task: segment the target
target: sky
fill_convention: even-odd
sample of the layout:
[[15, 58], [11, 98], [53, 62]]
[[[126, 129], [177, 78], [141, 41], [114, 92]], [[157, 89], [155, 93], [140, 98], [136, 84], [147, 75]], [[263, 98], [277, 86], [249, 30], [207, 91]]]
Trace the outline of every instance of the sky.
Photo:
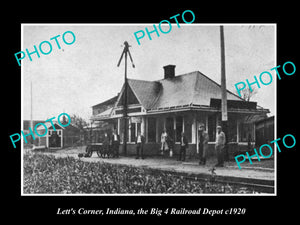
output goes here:
[[[64, 112], [70, 115], [75, 114], [88, 121], [92, 113], [92, 106], [102, 102], [116, 95], [121, 89], [124, 79], [124, 58], [119, 68], [117, 64], [124, 47], [123, 42], [127, 41], [131, 45], [130, 50], [135, 65], [133, 69], [128, 58], [128, 78], [154, 81], [153, 80], [163, 79], [163, 66], [170, 64], [176, 65], [175, 76], [195, 71], [199, 71], [220, 84], [221, 79], [220, 48], [220, 24], [181, 24], [179, 29], [175, 23], [169, 33], [165, 34], [159, 32], [159, 38], [155, 33], [151, 33], [152, 41], [146, 36], [140, 40], [140, 46], [136, 41], [134, 33], [147, 27], [151, 32], [153, 24], [22, 24], [21, 52], [26, 49], [30, 52], [34, 51], [34, 44], [37, 48], [42, 41], [49, 41], [52, 45], [52, 52], [47, 55], [40, 54], [40, 58], [35, 54], [31, 55], [32, 61], [27, 56], [21, 62], [23, 119], [30, 119], [30, 85], [32, 82], [33, 120], [44, 120], [55, 117]], [[276, 85], [275, 72], [269, 70], [276, 66], [276, 25], [256, 24], [224, 24], [226, 76], [227, 89], [236, 93], [234, 84], [245, 80], [254, 81], [254, 75], [258, 76], [264, 71], [269, 71], [273, 76], [273, 82], [267, 86], [262, 85], [251, 101], [257, 101], [258, 105], [271, 110], [270, 116], [275, 114]], [[62, 35], [67, 31], [72, 31], [76, 38], [74, 44], [66, 45], [62, 39]], [[61, 50], [57, 46], [54, 40], [49, 40], [57, 35]], [[71, 35], [66, 34], [66, 41], [72, 41]], [[43, 45], [43, 51], [47, 51], [47, 45]], [[167, 24], [162, 30], [168, 30]]]

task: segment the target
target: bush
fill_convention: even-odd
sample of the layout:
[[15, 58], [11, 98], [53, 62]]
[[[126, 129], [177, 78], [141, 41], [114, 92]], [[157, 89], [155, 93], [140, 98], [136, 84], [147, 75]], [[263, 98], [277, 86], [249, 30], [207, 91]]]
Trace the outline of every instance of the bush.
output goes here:
[[[60, 158], [56, 158], [52, 155], [34, 154], [24, 154], [24, 193], [95, 193], [99, 194], [112, 193], [239, 193], [240, 189], [232, 186], [220, 184], [213, 181], [201, 182], [197, 180], [186, 179], [182, 176], [177, 176], [172, 173], [161, 171], [143, 168], [99, 162], [86, 162], [72, 157]], [[249, 193], [249, 190], [242, 189], [245, 193]]]

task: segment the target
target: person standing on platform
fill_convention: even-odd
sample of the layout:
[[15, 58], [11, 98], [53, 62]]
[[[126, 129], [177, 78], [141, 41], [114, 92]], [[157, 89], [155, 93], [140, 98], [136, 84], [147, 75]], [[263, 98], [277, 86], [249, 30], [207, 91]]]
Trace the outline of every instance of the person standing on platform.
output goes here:
[[[168, 135], [166, 140], [169, 150], [169, 157], [173, 157], [173, 152], [175, 144], [174, 140], [176, 139], [171, 138], [171, 135]], [[173, 131], [173, 135], [175, 133], [174, 129]]]
[[186, 155], [186, 150], [188, 147], [188, 141], [184, 134], [184, 132], [181, 133], [180, 144], [180, 148], [179, 157], [178, 161], [185, 161]]
[[144, 153], [143, 155], [144, 148], [145, 138], [141, 133], [139, 130], [137, 137], [136, 138], [135, 144], [136, 142], [136, 159], [139, 159], [141, 156], [141, 159], [144, 159]]
[[225, 140], [225, 134], [222, 130], [222, 128], [221, 126], [217, 126], [217, 132], [216, 136], [215, 151], [216, 149], [218, 163], [214, 166], [219, 167], [223, 167], [224, 165], [224, 150], [226, 138]]
[[164, 129], [162, 134], [161, 135], [161, 155], [164, 155], [165, 151], [169, 150], [169, 147], [167, 141], [168, 141], [167, 138], [168, 140], [168, 135], [166, 131], [166, 129]]
[[118, 134], [117, 135], [116, 130], [113, 130], [112, 138], [111, 140], [111, 144], [113, 156], [114, 158], [118, 158], [119, 156], [119, 152], [120, 138]]
[[209, 138], [208, 134], [204, 129], [204, 124], [201, 123], [199, 126], [198, 138], [199, 156], [199, 165], [205, 165], [206, 163], [207, 152], [208, 148], [208, 144]]
[[108, 132], [105, 132], [103, 140], [102, 147], [103, 148], [102, 151], [103, 152], [102, 156], [105, 157], [105, 154], [108, 159], [110, 155], [110, 148], [109, 150], [110, 146], [110, 139], [107, 133]]

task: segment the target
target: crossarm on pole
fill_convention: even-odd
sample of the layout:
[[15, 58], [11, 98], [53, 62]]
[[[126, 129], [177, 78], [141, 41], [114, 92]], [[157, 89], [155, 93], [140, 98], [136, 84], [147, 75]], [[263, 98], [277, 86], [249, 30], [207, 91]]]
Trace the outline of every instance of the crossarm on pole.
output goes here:
[[131, 54], [128, 48], [128, 52], [132, 65], [134, 69], [135, 67], [135, 66], [132, 59]]
[[125, 47], [121, 55], [121, 56], [117, 65], [119, 67], [120, 64], [122, 59], [125, 52]]

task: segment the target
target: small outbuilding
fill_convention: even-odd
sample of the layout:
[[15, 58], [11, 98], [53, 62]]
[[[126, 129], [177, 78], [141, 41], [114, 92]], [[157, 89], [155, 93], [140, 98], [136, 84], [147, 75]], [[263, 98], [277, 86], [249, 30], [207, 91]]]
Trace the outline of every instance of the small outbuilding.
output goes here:
[[[54, 149], [59, 149], [72, 146], [79, 142], [80, 142], [80, 129], [74, 125], [73, 124], [69, 124], [69, 125], [65, 127], [61, 126], [58, 122], [54, 121], [53, 122], [54, 127], [52, 126], [50, 122], [40, 121], [33, 121], [33, 128], [36, 124], [41, 123], [45, 123], [45, 124], [47, 128], [47, 133], [45, 136], [41, 137], [35, 135], [35, 140], [32, 140], [32, 136], [28, 136], [27, 139], [28, 144], [32, 144], [35, 146], [43, 146], [47, 148]], [[26, 120], [28, 121], [24, 121], [24, 133], [27, 134], [29, 133], [30, 121]], [[46, 132], [44, 126], [40, 126], [36, 128], [39, 134], [43, 134]]]

